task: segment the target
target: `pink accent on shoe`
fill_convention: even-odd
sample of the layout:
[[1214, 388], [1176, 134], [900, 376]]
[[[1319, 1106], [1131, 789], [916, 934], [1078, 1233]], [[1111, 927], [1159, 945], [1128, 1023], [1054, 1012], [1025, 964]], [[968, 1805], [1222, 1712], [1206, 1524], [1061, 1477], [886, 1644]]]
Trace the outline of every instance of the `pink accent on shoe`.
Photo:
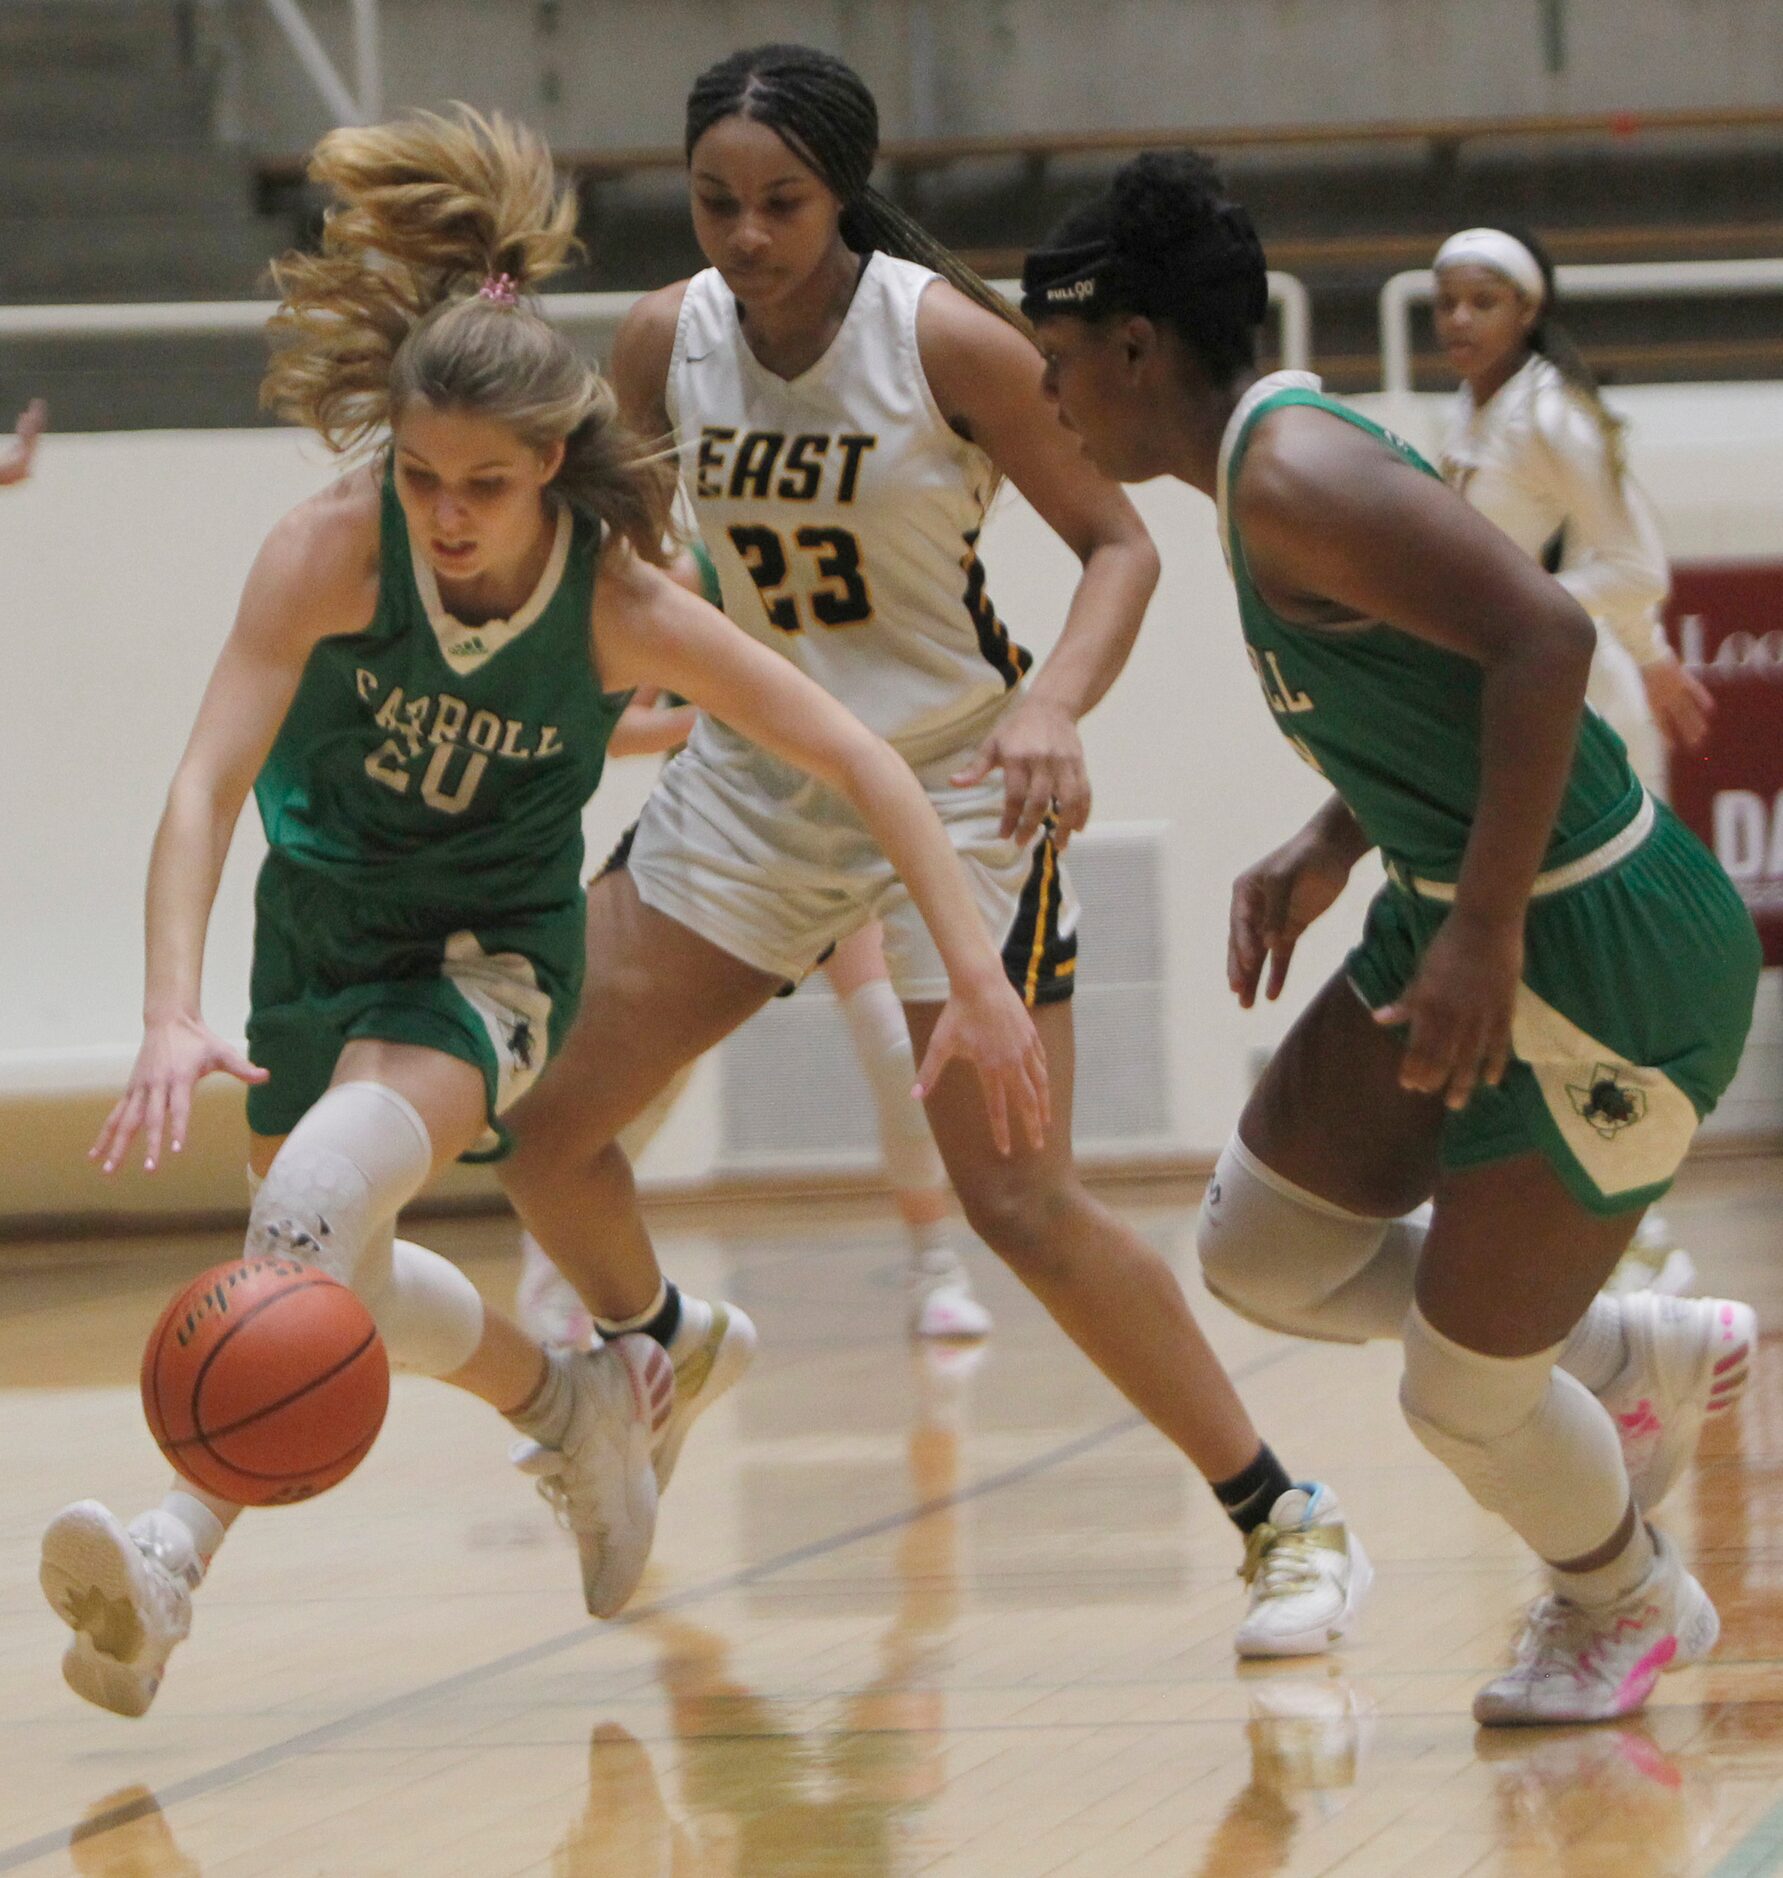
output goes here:
[[1619, 1428], [1629, 1435], [1658, 1434], [1662, 1429], [1662, 1424], [1649, 1399], [1643, 1398], [1633, 1409], [1625, 1411], [1615, 1418]]
[[621, 1358], [639, 1417], [654, 1428], [660, 1424], [673, 1397], [673, 1367], [666, 1351], [651, 1338], [637, 1337], [647, 1347], [641, 1354], [641, 1362], [634, 1363], [626, 1357]]
[[1643, 1705], [1651, 1694], [1660, 1676], [1670, 1665], [1679, 1650], [1677, 1636], [1668, 1634], [1659, 1641], [1629, 1672], [1617, 1690], [1615, 1698], [1616, 1713], [1626, 1713]]
[[1730, 1333], [1734, 1320], [1734, 1312], [1730, 1302], [1724, 1302], [1719, 1312], [1719, 1319], [1724, 1331]]
[[1748, 1352], [1743, 1343], [1740, 1348], [1719, 1360], [1714, 1364], [1714, 1374], [1721, 1375], [1737, 1365], [1743, 1364], [1747, 1360]]

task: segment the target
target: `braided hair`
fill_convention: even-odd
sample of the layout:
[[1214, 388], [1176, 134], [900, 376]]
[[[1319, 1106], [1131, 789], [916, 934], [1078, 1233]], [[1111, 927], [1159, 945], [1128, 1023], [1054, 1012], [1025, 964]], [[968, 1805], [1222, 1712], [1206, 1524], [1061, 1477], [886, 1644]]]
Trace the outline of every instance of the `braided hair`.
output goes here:
[[1557, 370], [1567, 391], [1587, 410], [1601, 434], [1613, 484], [1619, 489], [1626, 473], [1625, 421], [1611, 412], [1602, 399], [1598, 381], [1565, 324], [1556, 316], [1557, 290], [1554, 264], [1544, 245], [1529, 229], [1514, 223], [1483, 224], [1509, 236], [1526, 248], [1541, 272], [1544, 290], [1539, 316], [1526, 337], [1530, 349], [1547, 359]]
[[1026, 332], [1026, 322], [993, 288], [903, 210], [870, 185], [879, 146], [879, 117], [875, 98], [859, 75], [844, 61], [820, 50], [791, 43], [772, 43], [734, 52], [699, 75], [687, 99], [684, 150], [690, 161], [696, 144], [714, 124], [736, 115], [770, 127], [843, 203], [840, 230], [844, 243], [856, 253], [882, 252], [930, 268], [976, 303]]
[[1173, 329], [1216, 387], [1223, 388], [1256, 363], [1256, 333], [1268, 310], [1267, 261], [1247, 212], [1227, 195], [1219, 172], [1206, 157], [1191, 151], [1145, 152], [1120, 167], [1105, 193], [1066, 217], [1024, 263], [1022, 310], [1032, 320], [1065, 313], [1096, 322], [1108, 316], [1138, 314]]

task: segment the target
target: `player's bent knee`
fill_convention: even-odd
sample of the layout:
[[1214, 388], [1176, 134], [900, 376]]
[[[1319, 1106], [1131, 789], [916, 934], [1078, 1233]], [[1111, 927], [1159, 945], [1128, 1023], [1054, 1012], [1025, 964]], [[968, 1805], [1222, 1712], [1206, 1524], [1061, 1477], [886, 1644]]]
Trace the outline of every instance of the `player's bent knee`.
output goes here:
[[593, 1177], [604, 1157], [615, 1151], [615, 1131], [603, 1124], [570, 1085], [555, 1090], [542, 1084], [531, 1091], [505, 1118], [512, 1133], [512, 1150], [495, 1165], [500, 1182], [511, 1191]]
[[1061, 1234], [1082, 1194], [1071, 1180], [1035, 1179], [1032, 1175], [997, 1170], [954, 1184], [971, 1229], [1019, 1275], [1035, 1279], [1063, 1269], [1067, 1261]]
[[1321, 1321], [1320, 1307], [1374, 1259], [1393, 1221], [1351, 1213], [1308, 1192], [1266, 1167], [1235, 1134], [1223, 1151], [1205, 1193], [1197, 1221], [1197, 1247], [1207, 1290], [1238, 1314], [1265, 1327], [1329, 1341], [1353, 1343], [1366, 1340], [1352, 1330]]
[[332, 1086], [299, 1121], [274, 1158], [254, 1198], [244, 1249], [245, 1256], [282, 1255], [301, 1259], [360, 1290], [362, 1261], [378, 1247], [380, 1233], [424, 1184], [432, 1167], [432, 1142], [424, 1119], [402, 1094], [375, 1082], [348, 1082]]

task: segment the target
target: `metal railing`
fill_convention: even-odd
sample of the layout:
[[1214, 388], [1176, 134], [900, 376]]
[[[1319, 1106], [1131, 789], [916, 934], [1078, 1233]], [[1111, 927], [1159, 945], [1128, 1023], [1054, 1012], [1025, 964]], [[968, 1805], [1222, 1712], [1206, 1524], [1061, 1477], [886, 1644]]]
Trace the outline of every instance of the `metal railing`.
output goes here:
[[349, 85], [320, 40], [298, 0], [265, 0], [266, 6], [292, 52], [335, 122], [341, 125], [374, 123], [383, 113], [383, 84], [379, 0], [350, 0], [356, 85]]
[[[225, 301], [221, 302], [91, 304], [0, 307], [0, 342], [25, 340], [87, 342], [115, 339], [215, 337], [258, 331], [277, 309], [273, 301]], [[601, 352], [640, 294], [633, 292], [550, 293], [541, 302], [552, 319], [569, 326], [594, 328]], [[1291, 275], [1270, 273], [1270, 299], [1280, 324], [1280, 353], [1284, 366], [1305, 370], [1311, 358], [1311, 300], [1303, 283]], [[1017, 297], [1019, 283], [1007, 280], [992, 283], [1009, 298]]]
[[[1568, 300], [1670, 298], [1717, 294], [1783, 293], [1783, 259], [1578, 265], [1562, 266], [1555, 270], [1556, 290]], [[1432, 269], [1399, 272], [1385, 283], [1379, 297], [1382, 387], [1388, 394], [1412, 391], [1411, 307], [1433, 300], [1435, 279]]]

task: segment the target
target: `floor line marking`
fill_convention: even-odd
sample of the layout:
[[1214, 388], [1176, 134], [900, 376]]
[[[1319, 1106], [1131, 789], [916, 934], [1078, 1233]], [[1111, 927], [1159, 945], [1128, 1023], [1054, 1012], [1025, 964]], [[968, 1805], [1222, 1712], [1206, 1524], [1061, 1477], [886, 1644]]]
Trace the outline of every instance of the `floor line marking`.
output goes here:
[[[934, 1514], [974, 1502], [1080, 1458], [1147, 1426], [1142, 1415], [1133, 1412], [948, 1494], [915, 1503], [635, 1607], [604, 1623], [587, 1623], [273, 1743], [83, 1821], [79, 1828], [56, 1830], [0, 1850], [0, 1873], [12, 1872], [54, 1852], [65, 1851], [75, 1838], [91, 1839], [184, 1802], [256, 1776], [315, 1749], [513, 1673], [646, 1620], [693, 1606], [915, 1523]], [[1287, 1345], [1230, 1370], [1234, 1382], [1245, 1381], [1306, 1352], [1308, 1345]]]

